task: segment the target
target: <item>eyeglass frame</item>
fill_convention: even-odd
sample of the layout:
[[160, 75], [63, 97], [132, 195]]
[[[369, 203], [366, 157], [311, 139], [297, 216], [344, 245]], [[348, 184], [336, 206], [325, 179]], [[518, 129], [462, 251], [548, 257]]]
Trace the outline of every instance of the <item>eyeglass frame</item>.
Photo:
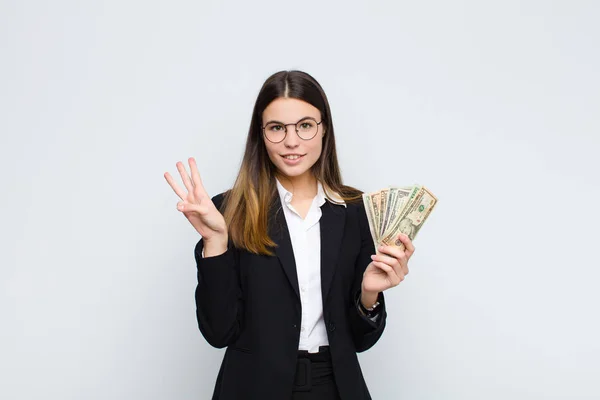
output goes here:
[[[318, 129], [319, 125], [323, 122], [323, 118], [320, 122], [317, 122], [315, 118], [311, 117], [304, 117], [299, 120], [295, 123], [284, 124], [279, 121], [270, 121], [266, 126], [261, 126], [263, 133], [264, 137], [272, 143], [280, 143], [286, 139], [288, 131], [286, 126], [290, 125], [294, 125], [296, 133], [300, 139], [305, 141], [312, 140], [318, 133]], [[299, 132], [297, 128], [297, 124], [307, 119], [313, 120], [317, 124], [317, 128], [315, 134], [311, 138], [307, 139], [302, 138], [299, 134]], [[265, 133], [265, 129], [267, 125], [272, 123], [276, 123], [284, 127], [284, 131], [285, 133], [281, 141], [275, 142], [269, 139]]]

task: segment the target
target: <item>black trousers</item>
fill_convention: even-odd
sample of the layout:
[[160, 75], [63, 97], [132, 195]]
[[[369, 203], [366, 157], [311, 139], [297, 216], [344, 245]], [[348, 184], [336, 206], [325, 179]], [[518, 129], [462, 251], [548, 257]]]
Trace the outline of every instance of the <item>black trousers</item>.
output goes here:
[[329, 350], [329, 346], [319, 346], [319, 353], [310, 353], [305, 350], [299, 350], [293, 391], [291, 400], [341, 400], [335, 383]]

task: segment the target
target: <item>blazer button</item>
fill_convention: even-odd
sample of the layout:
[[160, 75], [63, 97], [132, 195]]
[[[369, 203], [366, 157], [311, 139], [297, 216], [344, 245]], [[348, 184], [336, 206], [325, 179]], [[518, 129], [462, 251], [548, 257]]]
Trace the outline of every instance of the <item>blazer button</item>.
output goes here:
[[330, 332], [333, 332], [335, 330], [335, 326], [331, 321], [328, 325], [328, 328]]

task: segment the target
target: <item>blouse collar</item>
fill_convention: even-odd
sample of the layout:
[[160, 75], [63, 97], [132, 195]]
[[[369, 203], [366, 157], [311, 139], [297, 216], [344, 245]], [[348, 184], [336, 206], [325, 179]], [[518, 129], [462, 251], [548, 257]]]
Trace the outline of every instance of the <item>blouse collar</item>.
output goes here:
[[[317, 181], [318, 191], [316, 197], [316, 202], [319, 207], [323, 205], [327, 199], [326, 195], [329, 195], [329, 198], [335, 202], [333, 204], [343, 205], [346, 208], [347, 206], [345, 202], [337, 192], [330, 190], [324, 187], [320, 181]], [[291, 202], [293, 194], [286, 189], [280, 182], [277, 178], [275, 178], [281, 202], [287, 204]]]

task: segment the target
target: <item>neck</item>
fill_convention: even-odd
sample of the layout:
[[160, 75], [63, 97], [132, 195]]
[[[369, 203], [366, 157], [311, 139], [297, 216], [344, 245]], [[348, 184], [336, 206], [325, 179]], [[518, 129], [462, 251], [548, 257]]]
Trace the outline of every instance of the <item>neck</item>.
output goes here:
[[295, 198], [314, 198], [317, 193], [317, 179], [308, 171], [300, 176], [289, 177], [280, 173], [276, 175], [279, 181], [285, 189], [292, 193]]

